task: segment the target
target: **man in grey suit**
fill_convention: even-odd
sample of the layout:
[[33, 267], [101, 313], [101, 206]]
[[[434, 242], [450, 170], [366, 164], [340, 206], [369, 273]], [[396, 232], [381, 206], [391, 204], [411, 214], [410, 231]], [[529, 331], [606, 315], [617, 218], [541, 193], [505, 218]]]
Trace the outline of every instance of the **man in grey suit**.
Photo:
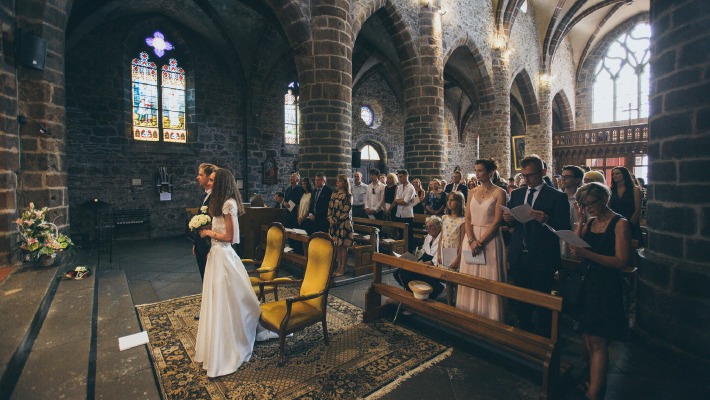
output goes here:
[[[518, 221], [508, 212], [504, 212], [503, 217], [506, 223], [514, 229], [509, 248], [510, 271], [515, 285], [549, 294], [552, 288], [554, 274], [560, 266], [560, 251], [559, 238], [542, 224], [546, 224], [557, 230], [570, 230], [569, 203], [565, 194], [545, 184], [543, 177], [546, 171], [538, 155], [528, 155], [521, 162], [521, 172], [527, 186], [513, 191], [508, 202], [508, 208], [513, 208], [526, 203], [533, 207], [529, 215], [534, 219], [524, 224]], [[518, 303], [518, 313], [520, 328], [544, 336], [550, 336], [551, 311], [522, 303]], [[534, 313], [537, 313], [537, 323], [534, 323]]]

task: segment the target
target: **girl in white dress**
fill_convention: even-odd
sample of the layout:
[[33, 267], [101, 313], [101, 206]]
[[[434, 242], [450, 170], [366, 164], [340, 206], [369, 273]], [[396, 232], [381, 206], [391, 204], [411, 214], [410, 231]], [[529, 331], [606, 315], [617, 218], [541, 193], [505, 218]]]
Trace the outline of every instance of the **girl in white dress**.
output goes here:
[[[492, 159], [476, 160], [475, 167], [476, 177], [480, 183], [474, 190], [469, 192], [468, 209], [466, 213], [465, 234], [463, 245], [471, 250], [475, 255], [483, 250], [485, 258], [485, 265], [467, 264], [462, 256], [460, 263], [460, 272], [495, 281], [506, 282], [506, 262], [503, 239], [500, 228], [502, 219], [502, 210], [499, 205], [506, 205], [506, 191], [493, 184], [491, 179], [496, 169], [496, 164]], [[501, 297], [486, 292], [459, 285], [457, 294], [456, 307], [498, 321], [503, 321], [504, 313], [504, 303]]]
[[210, 378], [234, 373], [242, 364], [251, 358], [257, 331], [260, 314], [259, 302], [253, 290], [246, 269], [231, 245], [239, 242], [239, 229], [237, 217], [244, 212], [241, 197], [233, 176], [227, 169], [219, 169], [208, 178], [214, 183], [207, 212], [213, 217], [211, 229], [200, 230], [200, 237], [211, 237], [212, 245], [206, 264], [198, 331], [195, 349], [195, 361], [203, 363], [203, 367]]

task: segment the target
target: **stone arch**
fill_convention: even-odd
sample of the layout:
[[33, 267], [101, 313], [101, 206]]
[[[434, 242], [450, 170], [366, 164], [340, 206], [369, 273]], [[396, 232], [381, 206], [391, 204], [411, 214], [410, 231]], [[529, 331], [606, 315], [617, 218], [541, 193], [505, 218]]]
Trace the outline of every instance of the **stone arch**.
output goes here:
[[471, 69], [473, 76], [479, 103], [480, 110], [483, 112], [492, 112], [495, 105], [495, 94], [491, 79], [491, 75], [479, 50], [478, 47], [467, 33], [465, 37], [457, 38], [451, 45], [448, 51], [444, 54], [443, 61], [445, 68], [452, 54], [457, 50], [464, 47], [470, 54], [473, 60], [473, 64]]
[[[299, 0], [265, 0], [265, 2], [274, 13], [278, 20], [291, 47], [296, 51], [308, 43], [312, 41], [312, 34], [309, 22], [310, 18], [303, 13]], [[251, 2], [243, 2], [248, 5]]]
[[525, 69], [523, 69], [516, 74], [513, 83], [517, 85], [521, 95], [525, 112], [526, 120], [528, 125], [535, 125], [540, 124], [540, 110], [533, 83], [528, 73]]
[[574, 117], [572, 109], [570, 103], [566, 94], [564, 90], [560, 90], [552, 99], [553, 105], [552, 109], [555, 110], [555, 107], [559, 112], [559, 116], [561, 123], [561, 127], [563, 131], [571, 131], [574, 126]]
[[403, 64], [411, 60], [415, 60], [418, 64], [418, 52], [414, 45], [413, 35], [410, 27], [406, 24], [406, 20], [396, 6], [391, 0], [369, 0], [358, 4], [352, 14], [356, 14], [351, 18], [352, 22], [352, 39], [354, 44], [362, 27], [368, 19], [377, 14], [382, 18], [395, 47], [400, 63]]

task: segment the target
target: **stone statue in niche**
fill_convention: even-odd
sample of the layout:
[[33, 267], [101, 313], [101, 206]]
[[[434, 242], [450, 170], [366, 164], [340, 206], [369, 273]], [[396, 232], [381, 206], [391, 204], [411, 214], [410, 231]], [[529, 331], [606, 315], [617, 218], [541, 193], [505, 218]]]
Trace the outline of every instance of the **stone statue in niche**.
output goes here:
[[268, 157], [265, 162], [263, 166], [263, 184], [272, 185], [278, 183], [278, 167], [276, 162], [273, 157]]

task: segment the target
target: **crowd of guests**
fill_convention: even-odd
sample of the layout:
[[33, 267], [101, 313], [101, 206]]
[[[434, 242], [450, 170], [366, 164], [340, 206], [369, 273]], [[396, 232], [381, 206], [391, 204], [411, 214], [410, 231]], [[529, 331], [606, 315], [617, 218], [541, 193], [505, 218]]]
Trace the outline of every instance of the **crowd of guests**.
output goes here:
[[[360, 171], [350, 180], [344, 174], [336, 177], [335, 191], [328, 186], [324, 174], [318, 173], [313, 181], [295, 173], [291, 175], [289, 188], [275, 195], [276, 205], [292, 203], [286, 215], [286, 227], [304, 229], [309, 234], [318, 231], [328, 232], [334, 239], [337, 249], [336, 277], [345, 274], [348, 248], [354, 243], [352, 217], [372, 218], [413, 224], [415, 213], [428, 215], [420, 261], [495, 281], [508, 282], [524, 288], [550, 293], [563, 257], [581, 261], [587, 276], [578, 326], [583, 337], [589, 372], [582, 386], [586, 397], [593, 399], [603, 398], [605, 392], [609, 341], [624, 338], [627, 325], [624, 306], [622, 269], [628, 264], [632, 238], [641, 241], [640, 221], [642, 213], [643, 188], [624, 166], [611, 169], [611, 181], [608, 185], [604, 174], [584, 166], [565, 165], [560, 175], [548, 176], [547, 165], [535, 154], [521, 160], [521, 172], [506, 181], [500, 178], [495, 161], [484, 158], [475, 162], [473, 176], [465, 180], [460, 169], [455, 170], [449, 182], [442, 179], [431, 179], [425, 188], [420, 178], [411, 179], [405, 169], [383, 175], [377, 168], [369, 171], [370, 184], [364, 184]], [[498, 296], [463, 286], [456, 289], [455, 307], [499, 321], [506, 321], [508, 308], [513, 306], [519, 328], [549, 337], [551, 312], [520, 302], [508, 305]], [[393, 276], [407, 291], [410, 280], [423, 280], [432, 286], [431, 298], [438, 298], [445, 286], [433, 278], [399, 270]], [[573, 230], [591, 246], [587, 248], [568, 246], [548, 228], [556, 230]], [[501, 206], [513, 209], [524, 204], [532, 206], [531, 221], [523, 224]], [[414, 242], [410, 228], [409, 251], [415, 253]]]

